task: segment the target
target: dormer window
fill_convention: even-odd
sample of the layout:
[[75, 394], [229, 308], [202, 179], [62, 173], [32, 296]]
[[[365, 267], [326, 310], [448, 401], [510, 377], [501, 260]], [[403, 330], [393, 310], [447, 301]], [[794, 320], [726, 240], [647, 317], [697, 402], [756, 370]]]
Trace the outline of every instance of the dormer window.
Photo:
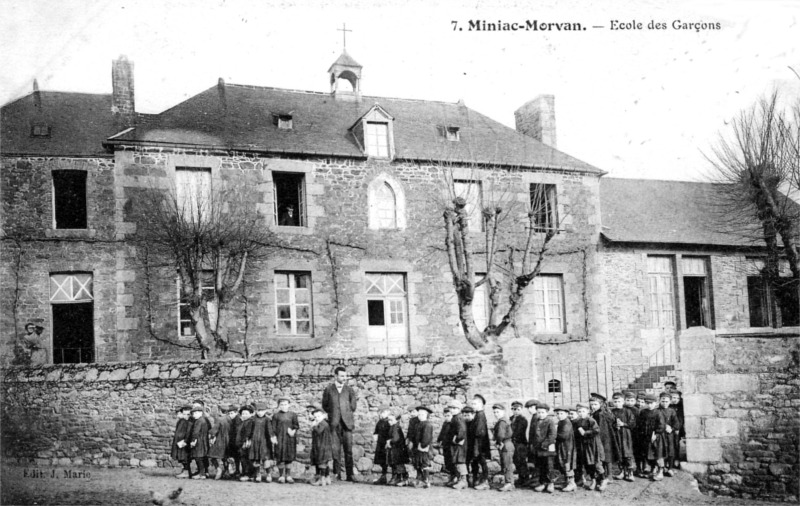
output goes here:
[[46, 125], [33, 125], [31, 128], [31, 136], [34, 137], [45, 138], [50, 137], [51, 130], [50, 126]]
[[446, 127], [445, 130], [446, 140], [453, 142], [457, 142], [460, 140], [459, 129], [458, 127], [454, 127]]
[[372, 108], [355, 122], [349, 129], [358, 144], [367, 156], [378, 158], [387, 158], [392, 159], [395, 155], [395, 149], [393, 137], [393, 117], [379, 105], [375, 104]]
[[293, 119], [291, 114], [274, 114], [273, 117], [273, 123], [280, 129], [287, 130], [291, 130], [293, 127]]
[[366, 135], [366, 148], [368, 156], [372, 156], [385, 158], [389, 156], [388, 127], [388, 123], [371, 122], [367, 122]]

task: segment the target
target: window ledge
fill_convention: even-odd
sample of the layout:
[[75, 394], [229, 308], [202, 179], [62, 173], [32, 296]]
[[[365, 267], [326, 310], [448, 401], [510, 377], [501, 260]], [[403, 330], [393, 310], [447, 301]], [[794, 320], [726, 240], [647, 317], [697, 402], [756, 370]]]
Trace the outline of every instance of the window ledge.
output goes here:
[[49, 238], [94, 238], [96, 235], [96, 229], [47, 229], [45, 232], [45, 236]]
[[284, 226], [274, 225], [270, 228], [274, 231], [278, 233], [284, 233], [296, 235], [311, 235], [315, 232], [309, 227], [301, 226]]
[[569, 333], [536, 333], [531, 336], [534, 343], [545, 344], [557, 344], [580, 341], [587, 341], [589, 338], [582, 335], [576, 335]]

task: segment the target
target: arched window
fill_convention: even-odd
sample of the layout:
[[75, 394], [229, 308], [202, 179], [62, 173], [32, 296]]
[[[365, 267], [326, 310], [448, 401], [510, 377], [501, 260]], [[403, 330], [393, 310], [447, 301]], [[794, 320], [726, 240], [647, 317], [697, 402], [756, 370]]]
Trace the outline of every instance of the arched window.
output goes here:
[[387, 182], [383, 184], [376, 193], [376, 208], [378, 224], [379, 228], [396, 228], [397, 224], [396, 214], [397, 210], [396, 200], [394, 192]]
[[369, 229], [404, 229], [406, 225], [405, 210], [405, 198], [401, 185], [390, 176], [386, 174], [381, 174], [370, 183], [368, 192], [369, 206]]
[[558, 380], [553, 379], [553, 380], [548, 381], [548, 393], [561, 393], [561, 382]]

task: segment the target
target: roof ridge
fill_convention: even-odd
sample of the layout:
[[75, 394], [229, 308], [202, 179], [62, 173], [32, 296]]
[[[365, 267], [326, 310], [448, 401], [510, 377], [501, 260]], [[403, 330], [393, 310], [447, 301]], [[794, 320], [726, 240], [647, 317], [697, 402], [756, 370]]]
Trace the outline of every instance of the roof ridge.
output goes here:
[[713, 184], [723, 185], [727, 183], [722, 183], [710, 181], [699, 181], [677, 180], [661, 179], [639, 178], [634, 178], [618, 177], [611, 176], [602, 178], [605, 180], [614, 179], [612, 180], [635, 181], [655, 182], [678, 183], [707, 184], [715, 185]]
[[[274, 87], [270, 86], [252, 85], [246, 84], [230, 83], [226, 82], [224, 86], [230, 86], [248, 89], [263, 90], [271, 90], [305, 94], [329, 96], [332, 94], [327, 92]], [[377, 96], [369, 95], [362, 95], [362, 99], [383, 99], [403, 101], [429, 103], [438, 103], [450, 105], [459, 105], [459, 101], [452, 102], [437, 100], [418, 99], [398, 97]]]

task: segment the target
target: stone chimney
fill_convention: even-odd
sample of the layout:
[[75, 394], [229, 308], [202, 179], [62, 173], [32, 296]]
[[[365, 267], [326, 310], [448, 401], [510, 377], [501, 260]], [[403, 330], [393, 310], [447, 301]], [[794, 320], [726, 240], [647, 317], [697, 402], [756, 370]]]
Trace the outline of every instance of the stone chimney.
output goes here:
[[133, 126], [135, 114], [134, 89], [133, 62], [128, 61], [126, 56], [122, 55], [117, 59], [112, 62], [112, 112], [118, 116], [126, 126]]
[[37, 110], [41, 109], [41, 97], [38, 83], [37, 79], [33, 79], [33, 94], [34, 106]]
[[556, 135], [556, 126], [554, 100], [554, 95], [541, 95], [526, 103], [515, 111], [516, 131], [534, 138], [554, 148], [557, 148]]

